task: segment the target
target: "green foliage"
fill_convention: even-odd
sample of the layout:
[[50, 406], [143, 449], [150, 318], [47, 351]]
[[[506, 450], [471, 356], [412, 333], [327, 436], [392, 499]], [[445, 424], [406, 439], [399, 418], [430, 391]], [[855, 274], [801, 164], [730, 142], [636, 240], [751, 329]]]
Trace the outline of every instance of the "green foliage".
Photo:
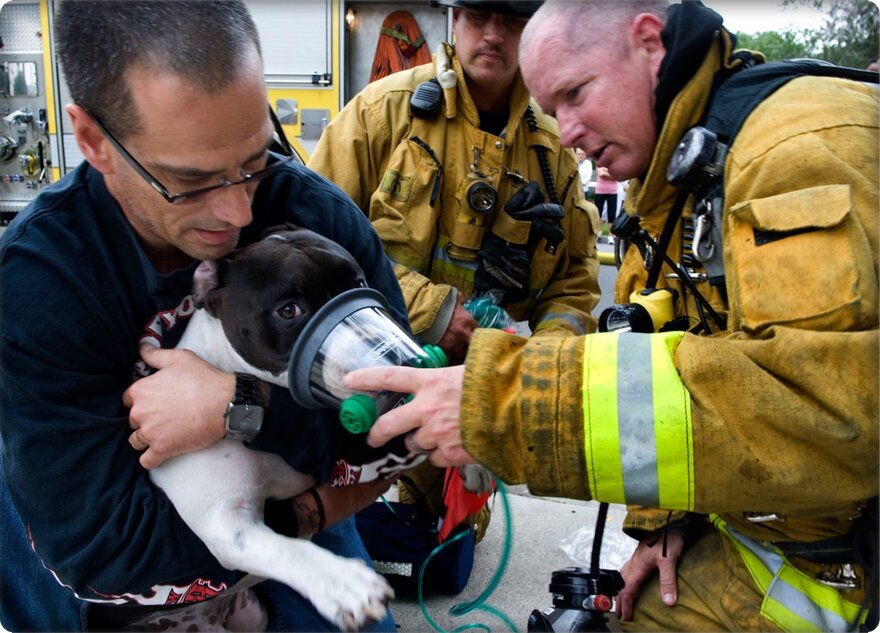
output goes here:
[[880, 49], [880, 35], [878, 31], [880, 24], [878, 7], [868, 0], [836, 0], [831, 5], [830, 16], [818, 33], [824, 45], [822, 58], [837, 64], [863, 68], [878, 58], [878, 49]]
[[759, 51], [765, 54], [769, 61], [806, 57], [816, 57], [815, 42], [804, 38], [804, 33], [796, 31], [769, 31], [753, 34], [737, 33], [737, 47]]
[[783, 0], [783, 5], [798, 4], [812, 6], [825, 12], [828, 17], [819, 29], [798, 29], [779, 32], [770, 31], [753, 34], [737, 33], [738, 47], [762, 51], [770, 61], [803, 57], [811, 57], [825, 60], [836, 64], [858, 68], [865, 68], [880, 57], [880, 10], [871, 0], [833, 0], [826, 2], [819, 0]]

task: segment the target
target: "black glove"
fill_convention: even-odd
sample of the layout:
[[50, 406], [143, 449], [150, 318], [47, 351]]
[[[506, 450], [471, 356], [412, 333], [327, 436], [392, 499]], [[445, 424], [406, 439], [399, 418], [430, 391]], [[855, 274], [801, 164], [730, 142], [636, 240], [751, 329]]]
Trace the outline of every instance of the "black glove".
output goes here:
[[554, 249], [562, 238], [562, 231], [555, 223], [564, 216], [564, 210], [559, 204], [545, 203], [537, 183], [529, 181], [509, 200], [502, 211], [507, 217], [496, 218], [492, 231], [485, 239], [478, 255], [479, 262], [475, 277], [475, 295], [495, 289], [504, 293], [499, 304], [504, 305], [521, 301], [528, 297], [530, 286], [530, 247], [543, 236]]

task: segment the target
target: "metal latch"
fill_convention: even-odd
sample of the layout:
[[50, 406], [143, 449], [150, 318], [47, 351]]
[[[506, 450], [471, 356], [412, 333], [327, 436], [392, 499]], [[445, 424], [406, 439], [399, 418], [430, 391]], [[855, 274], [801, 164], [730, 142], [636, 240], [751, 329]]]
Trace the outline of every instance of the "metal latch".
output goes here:
[[746, 512], [743, 516], [751, 523], [782, 522], [786, 520], [775, 513]]
[[839, 566], [836, 573], [830, 570], [822, 572], [816, 575], [816, 580], [825, 585], [839, 589], [847, 590], [857, 588], [859, 583], [854, 569], [852, 564], [846, 563]]

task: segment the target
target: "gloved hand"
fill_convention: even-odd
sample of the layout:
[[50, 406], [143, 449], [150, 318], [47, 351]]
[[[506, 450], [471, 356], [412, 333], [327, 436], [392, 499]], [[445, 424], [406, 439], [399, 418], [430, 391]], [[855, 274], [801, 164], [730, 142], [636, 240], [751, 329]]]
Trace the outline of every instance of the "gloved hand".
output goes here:
[[485, 467], [479, 464], [465, 464], [458, 467], [464, 488], [469, 491], [478, 494], [483, 494], [491, 492], [494, 488], [494, 481], [492, 473]]
[[476, 294], [466, 301], [463, 306], [473, 317], [477, 322], [481, 328], [486, 328], [505, 329], [513, 326], [515, 322], [504, 309], [500, 307], [501, 296], [501, 292], [496, 290], [481, 294]]
[[526, 299], [530, 289], [530, 246], [541, 237], [545, 237], [554, 248], [562, 238], [562, 232], [555, 223], [564, 216], [564, 210], [559, 204], [545, 203], [537, 183], [529, 180], [517, 193], [512, 196], [493, 225], [492, 231], [486, 238], [478, 255], [479, 262], [475, 277], [475, 294], [497, 289], [503, 293], [501, 306]]

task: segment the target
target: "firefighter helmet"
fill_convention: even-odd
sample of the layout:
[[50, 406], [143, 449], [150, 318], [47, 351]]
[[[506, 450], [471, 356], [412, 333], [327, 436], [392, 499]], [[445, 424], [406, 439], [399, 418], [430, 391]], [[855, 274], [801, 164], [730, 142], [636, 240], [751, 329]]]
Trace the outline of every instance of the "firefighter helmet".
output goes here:
[[523, 17], [531, 17], [537, 10], [544, 1], [538, 1], [514, 0], [507, 1], [503, 0], [484, 0], [480, 1], [476, 0], [472, 1], [468, 0], [433, 0], [432, 5], [442, 5], [469, 9], [477, 11], [486, 11], [508, 15]]

